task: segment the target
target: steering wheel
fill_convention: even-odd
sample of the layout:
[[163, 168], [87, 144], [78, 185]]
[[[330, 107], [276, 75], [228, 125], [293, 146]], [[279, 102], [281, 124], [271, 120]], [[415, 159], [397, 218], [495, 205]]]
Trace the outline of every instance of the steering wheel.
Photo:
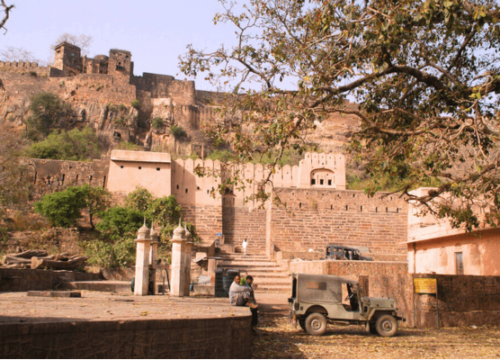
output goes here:
[[344, 301], [349, 301], [355, 294], [355, 292], [353, 292], [349, 295], [348, 295]]

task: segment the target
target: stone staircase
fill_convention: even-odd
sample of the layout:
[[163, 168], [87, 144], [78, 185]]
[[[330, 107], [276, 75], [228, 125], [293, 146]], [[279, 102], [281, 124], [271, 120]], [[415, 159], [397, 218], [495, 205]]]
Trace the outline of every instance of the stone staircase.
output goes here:
[[222, 253], [217, 255], [218, 261], [218, 269], [239, 269], [242, 277], [249, 275], [253, 275], [255, 286], [255, 292], [282, 293], [289, 293], [291, 290], [291, 278], [288, 273], [287, 269], [281, 267], [275, 262], [268, 259], [266, 255], [253, 253], [245, 255], [238, 253]]

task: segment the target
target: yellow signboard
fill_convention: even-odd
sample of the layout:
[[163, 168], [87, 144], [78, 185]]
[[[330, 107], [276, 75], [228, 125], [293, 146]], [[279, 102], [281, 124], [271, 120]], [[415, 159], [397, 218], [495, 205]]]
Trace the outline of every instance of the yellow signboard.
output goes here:
[[414, 281], [415, 293], [419, 293], [436, 294], [437, 292], [437, 280], [434, 278], [415, 278]]

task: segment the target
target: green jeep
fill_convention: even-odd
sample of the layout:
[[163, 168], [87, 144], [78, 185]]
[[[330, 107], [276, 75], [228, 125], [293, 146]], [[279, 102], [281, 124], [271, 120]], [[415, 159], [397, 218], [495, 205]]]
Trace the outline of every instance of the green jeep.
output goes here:
[[[387, 298], [379, 298], [363, 297], [358, 282], [346, 278], [328, 275], [293, 274], [292, 297], [288, 299], [291, 306], [291, 317], [300, 324], [302, 329], [311, 335], [320, 336], [324, 334], [327, 328], [327, 322], [355, 325], [364, 325], [370, 333], [386, 337], [394, 336], [398, 328], [398, 320], [405, 321], [405, 319], [398, 316], [394, 300]], [[343, 293], [346, 297], [343, 302]]]

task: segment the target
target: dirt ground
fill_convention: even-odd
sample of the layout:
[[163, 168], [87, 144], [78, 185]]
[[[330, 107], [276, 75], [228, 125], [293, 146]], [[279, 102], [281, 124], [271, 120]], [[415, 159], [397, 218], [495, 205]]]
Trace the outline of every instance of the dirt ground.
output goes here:
[[303, 359], [334, 358], [441, 358], [500, 358], [500, 327], [487, 326], [481, 327], [451, 328], [440, 330], [430, 329], [426, 330], [401, 327], [397, 336], [390, 338], [384, 338], [367, 333], [362, 326], [338, 326], [330, 325], [326, 334], [321, 337], [313, 337], [304, 332], [298, 325], [296, 329], [284, 315], [269, 315], [263, 314], [260, 319], [260, 323], [257, 329], [257, 334], [254, 338], [253, 358], [257, 359], [266, 358], [299, 358]]

